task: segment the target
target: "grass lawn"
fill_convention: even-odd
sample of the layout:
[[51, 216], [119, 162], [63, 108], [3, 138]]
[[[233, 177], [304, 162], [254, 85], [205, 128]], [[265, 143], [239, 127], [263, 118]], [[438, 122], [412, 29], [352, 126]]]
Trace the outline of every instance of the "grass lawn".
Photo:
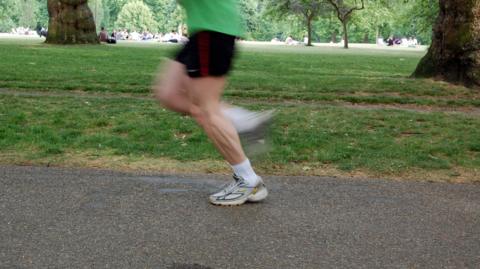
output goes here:
[[[262, 173], [293, 175], [326, 175], [417, 179], [439, 181], [480, 181], [480, 92], [440, 82], [408, 78], [425, 52], [363, 49], [344, 50], [339, 48], [317, 47], [313, 48], [295, 47], [242, 45], [225, 96], [231, 102], [254, 109], [277, 109], [279, 113], [272, 130], [272, 150], [267, 154], [254, 158], [255, 164]], [[181, 172], [228, 172], [228, 168], [199, 129], [190, 118], [178, 116], [162, 109], [150, 98], [150, 84], [160, 62], [173, 54], [178, 47], [158, 44], [121, 44], [114, 46], [86, 46], [62, 47], [46, 45], [38, 41], [0, 40], [0, 130], [0, 162], [11, 164], [40, 164]]]

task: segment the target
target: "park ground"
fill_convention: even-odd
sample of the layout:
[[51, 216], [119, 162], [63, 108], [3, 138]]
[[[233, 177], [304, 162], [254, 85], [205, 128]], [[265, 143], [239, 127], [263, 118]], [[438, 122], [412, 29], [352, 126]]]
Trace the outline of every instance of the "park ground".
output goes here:
[[240, 207], [218, 207], [209, 205], [206, 196], [231, 177], [215, 175], [171, 175], [141, 172], [127, 173], [86, 169], [4, 166], [0, 167], [0, 268], [154, 268], [158, 269], [303, 268], [313, 269], [322, 268], [477, 268], [480, 263], [480, 189], [471, 184], [453, 184], [406, 181], [393, 182], [388, 180], [342, 179], [311, 177], [268, 177], [269, 197], [261, 204], [249, 203]]
[[[278, 114], [271, 130], [271, 152], [251, 158], [261, 174], [276, 175], [334, 176], [360, 178], [404, 179], [455, 182], [480, 182], [480, 91], [432, 80], [409, 78], [426, 49], [398, 49], [355, 46], [349, 50], [331, 46], [299, 47], [277, 46], [243, 43], [240, 48], [225, 96], [227, 101], [256, 110], [276, 109]], [[0, 164], [101, 168], [126, 171], [138, 170], [143, 171], [186, 173], [229, 173], [229, 169], [200, 130], [190, 118], [178, 116], [161, 108], [151, 97], [150, 85], [161, 62], [175, 53], [179, 46], [151, 43], [122, 43], [114, 45], [60, 47], [43, 44], [41, 39], [21, 39], [2, 38], [0, 45]]]

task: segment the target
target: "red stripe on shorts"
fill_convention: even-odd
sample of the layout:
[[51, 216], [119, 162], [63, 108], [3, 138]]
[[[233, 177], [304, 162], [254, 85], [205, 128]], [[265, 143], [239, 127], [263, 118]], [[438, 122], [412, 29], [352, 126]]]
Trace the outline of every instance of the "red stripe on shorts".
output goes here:
[[198, 38], [199, 57], [200, 65], [200, 72], [201, 76], [207, 76], [209, 75], [209, 71], [210, 49], [210, 34], [207, 32], [200, 32]]

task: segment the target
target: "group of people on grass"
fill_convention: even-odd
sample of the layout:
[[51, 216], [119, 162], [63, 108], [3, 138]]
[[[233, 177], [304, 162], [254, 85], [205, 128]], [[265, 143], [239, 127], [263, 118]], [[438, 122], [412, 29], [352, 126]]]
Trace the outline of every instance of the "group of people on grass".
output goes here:
[[392, 36], [390, 36], [385, 42], [387, 46], [396, 46], [396, 45], [408, 47], [415, 47], [420, 44], [419, 43], [418, 41], [415, 37], [411, 37], [405, 38], [407, 37], [400, 38]]
[[31, 35], [35, 35], [36, 33], [37, 32], [33, 30], [28, 27], [18, 27], [16, 28], [12, 28], [10, 32], [10, 34], [17, 35], [27, 35], [27, 36]]
[[290, 34], [285, 40], [286, 41], [282, 41], [277, 37], [273, 38], [271, 41], [271, 43], [276, 43], [280, 44], [281, 43], [287, 45], [298, 45], [307, 44], [308, 42], [308, 38], [306, 37], [304, 37], [304, 41], [303, 43], [294, 39]]
[[[418, 40], [414, 37], [410, 37], [406, 38], [407, 37], [400, 38], [392, 36], [391, 35], [388, 39], [384, 40], [383, 38], [379, 38], [377, 41], [377, 45], [385, 46], [383, 45], [392, 46], [398, 46], [411, 47], [413, 48], [420, 44]], [[277, 37], [273, 38], [270, 43], [280, 44], [291, 45], [297, 45], [308, 44], [308, 37], [305, 36], [303, 39], [303, 43], [294, 39], [293, 39], [291, 35], [290, 35], [284, 40], [286, 41], [283, 41]], [[342, 45], [344, 44], [344, 40], [342, 39], [338, 44]], [[335, 44], [332, 40], [329, 44]]]
[[184, 44], [188, 42], [188, 38], [185, 34], [181, 34], [173, 30], [169, 33], [152, 33], [147, 30], [140, 33], [136, 31], [130, 31], [126, 29], [117, 31], [114, 29], [110, 35], [103, 26], [99, 34], [99, 38], [100, 42], [111, 43], [116, 43], [117, 40], [143, 41], [153, 41], [175, 43], [179, 43]]

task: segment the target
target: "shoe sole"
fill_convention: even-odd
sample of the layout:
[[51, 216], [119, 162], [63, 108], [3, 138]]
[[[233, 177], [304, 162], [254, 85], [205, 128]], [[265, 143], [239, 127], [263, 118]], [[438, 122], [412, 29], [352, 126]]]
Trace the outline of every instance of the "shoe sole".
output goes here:
[[241, 200], [225, 202], [217, 202], [210, 200], [210, 203], [216, 206], [238, 206], [242, 205], [247, 202], [248, 199], [244, 199], [246, 200]]
[[256, 203], [261, 201], [265, 199], [268, 195], [268, 191], [266, 187], [264, 186], [261, 188], [260, 188], [258, 192], [249, 196], [247, 200], [247, 202], [249, 202]]

